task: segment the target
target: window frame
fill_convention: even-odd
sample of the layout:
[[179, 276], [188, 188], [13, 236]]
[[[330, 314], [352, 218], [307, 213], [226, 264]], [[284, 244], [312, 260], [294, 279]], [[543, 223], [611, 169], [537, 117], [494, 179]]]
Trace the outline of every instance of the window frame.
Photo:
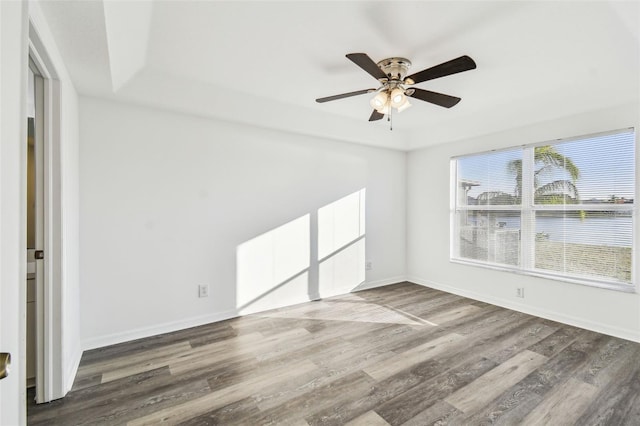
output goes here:
[[[628, 127], [611, 131], [590, 134], [567, 138], [563, 138], [455, 156], [450, 158], [450, 262], [455, 263], [482, 267], [490, 269], [578, 284], [630, 293], [638, 293], [636, 257], [638, 246], [637, 214], [638, 172], [637, 168], [638, 158], [638, 136], [634, 127]], [[537, 146], [557, 145], [574, 141], [631, 132], [634, 143], [634, 194], [633, 203], [619, 204], [586, 204], [582, 201], [578, 204], [535, 204], [533, 197], [535, 189], [533, 179], [535, 167], [534, 151]], [[549, 212], [629, 212], [631, 217], [631, 276], [629, 283], [610, 279], [593, 277], [536, 268], [535, 263], [536, 213]], [[518, 149], [522, 150], [522, 184], [520, 204], [487, 205], [458, 204], [459, 190], [458, 160], [466, 158], [507, 151], [512, 151]], [[462, 257], [460, 253], [458, 214], [464, 211], [520, 212], [519, 265], [511, 265]]]

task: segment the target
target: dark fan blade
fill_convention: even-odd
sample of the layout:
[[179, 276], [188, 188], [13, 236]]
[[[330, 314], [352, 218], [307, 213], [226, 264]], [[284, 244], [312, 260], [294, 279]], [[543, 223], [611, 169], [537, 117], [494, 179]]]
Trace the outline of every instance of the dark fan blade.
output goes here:
[[340, 99], [364, 94], [369, 93], [375, 91], [375, 89], [364, 89], [366, 90], [362, 90], [335, 95], [327, 97], [321, 98], [316, 99], [316, 102], [321, 103]]
[[460, 57], [413, 74], [405, 78], [405, 83], [411, 85], [453, 74], [462, 72], [476, 68], [476, 63], [468, 56], [465, 55]]
[[381, 113], [374, 109], [370, 117], [369, 116], [369, 121], [376, 121], [382, 119], [384, 116], [385, 115]]
[[375, 78], [379, 80], [388, 78], [387, 76], [367, 54], [363, 53], [350, 53], [345, 56]]
[[[461, 99], [461, 98], [456, 97], [421, 89], [417, 88], [411, 88], [407, 90], [408, 96], [415, 98], [438, 105], [443, 107], [450, 108], [457, 104]], [[413, 93], [410, 92], [413, 90]]]

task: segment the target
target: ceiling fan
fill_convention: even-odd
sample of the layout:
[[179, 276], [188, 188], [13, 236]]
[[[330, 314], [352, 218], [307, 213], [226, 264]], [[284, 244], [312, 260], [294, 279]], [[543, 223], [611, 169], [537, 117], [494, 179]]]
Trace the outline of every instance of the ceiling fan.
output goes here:
[[476, 64], [471, 57], [465, 55], [407, 76], [407, 72], [412, 63], [407, 58], [395, 57], [384, 59], [376, 63], [366, 53], [350, 53], [345, 56], [380, 82], [380, 87], [345, 93], [316, 99], [316, 102], [321, 103], [369, 93], [378, 93], [371, 99], [370, 104], [374, 109], [368, 121], [378, 121], [388, 114], [390, 120], [394, 107], [399, 113], [411, 106], [406, 97], [414, 98], [447, 108], [451, 108], [459, 102], [461, 98], [414, 87], [406, 87], [430, 80], [474, 69], [476, 68]]

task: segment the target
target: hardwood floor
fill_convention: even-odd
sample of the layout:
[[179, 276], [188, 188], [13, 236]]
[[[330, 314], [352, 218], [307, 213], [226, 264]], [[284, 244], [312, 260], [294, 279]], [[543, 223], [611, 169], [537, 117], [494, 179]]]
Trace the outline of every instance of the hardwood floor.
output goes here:
[[296, 425], [477, 425], [481, 424], [570, 425], [640, 425], [640, 344], [572, 327], [412, 284], [404, 283], [247, 316], [86, 352], [72, 390], [64, 399], [47, 404], [28, 406], [28, 424], [122, 424], [249, 425], [275, 424]]

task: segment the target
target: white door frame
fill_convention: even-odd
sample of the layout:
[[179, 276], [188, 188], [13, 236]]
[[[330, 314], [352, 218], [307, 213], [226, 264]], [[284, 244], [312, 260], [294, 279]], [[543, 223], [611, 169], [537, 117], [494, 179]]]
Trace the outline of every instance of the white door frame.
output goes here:
[[0, 424], [25, 424], [26, 418], [24, 405], [26, 377], [25, 352], [26, 328], [25, 320], [26, 306], [26, 237], [26, 198], [27, 120], [26, 115], [27, 69], [28, 10], [26, 2], [0, 2], [0, 210], [0, 308], [0, 351], [12, 353], [12, 367], [9, 376], [0, 382]]
[[38, 290], [36, 305], [37, 315], [37, 339], [36, 400], [39, 404], [63, 397], [65, 393], [65, 388], [62, 339], [62, 322], [63, 318], [62, 305], [62, 235], [61, 150], [60, 105], [61, 91], [56, 72], [33, 23], [29, 21], [29, 56], [38, 68], [44, 80], [43, 119], [44, 182], [44, 258], [42, 288]]

